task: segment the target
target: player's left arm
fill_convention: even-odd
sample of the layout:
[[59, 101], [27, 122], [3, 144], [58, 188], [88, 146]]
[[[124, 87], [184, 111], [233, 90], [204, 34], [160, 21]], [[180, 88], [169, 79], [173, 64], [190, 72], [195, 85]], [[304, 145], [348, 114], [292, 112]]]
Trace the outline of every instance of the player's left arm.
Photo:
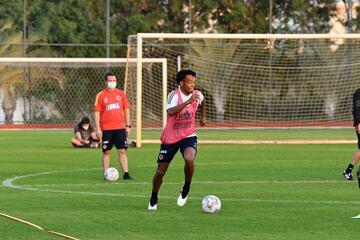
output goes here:
[[88, 144], [91, 142], [89, 140], [83, 139], [80, 132], [76, 132], [75, 134], [75, 138], [82, 144]]
[[89, 126], [90, 134], [91, 135], [90, 138], [91, 138], [90, 141], [94, 141], [98, 140], [96, 133], [96, 131], [92, 123], [91, 122]]
[[129, 136], [131, 132], [131, 126], [130, 113], [130, 109], [129, 111], [130, 104], [125, 93], [123, 91], [122, 94], [122, 104], [124, 113], [124, 117], [125, 125], [126, 136]]
[[203, 95], [201, 94], [203, 99], [202, 100], [200, 104], [201, 104], [200, 107], [200, 126], [202, 126], [202, 127], [206, 125], [207, 122], [205, 112], [206, 114], [206, 101]]
[[125, 126], [127, 136], [129, 136], [131, 132], [130, 119], [130, 113], [129, 108], [126, 108], [124, 111], [125, 120], [125, 124], [126, 128]]
[[92, 131], [91, 134], [91, 141], [97, 141], [98, 143], [99, 139], [97, 138], [96, 131]]

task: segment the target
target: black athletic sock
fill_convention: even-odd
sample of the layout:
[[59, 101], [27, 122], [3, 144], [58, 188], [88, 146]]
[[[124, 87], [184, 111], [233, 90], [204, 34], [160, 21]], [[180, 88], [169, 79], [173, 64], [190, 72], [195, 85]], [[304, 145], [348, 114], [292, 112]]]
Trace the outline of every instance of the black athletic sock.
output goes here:
[[153, 206], [157, 203], [158, 199], [157, 194], [158, 196], [158, 192], [152, 192], [152, 194], [150, 200], [150, 205]]
[[353, 169], [354, 165], [353, 165], [350, 163], [347, 168], [346, 171], [346, 173], [351, 173]]
[[186, 198], [186, 197], [188, 194], [190, 190], [191, 181], [189, 182], [185, 181], [184, 185], [183, 186], [182, 192], [181, 195], [182, 193], [182, 198]]

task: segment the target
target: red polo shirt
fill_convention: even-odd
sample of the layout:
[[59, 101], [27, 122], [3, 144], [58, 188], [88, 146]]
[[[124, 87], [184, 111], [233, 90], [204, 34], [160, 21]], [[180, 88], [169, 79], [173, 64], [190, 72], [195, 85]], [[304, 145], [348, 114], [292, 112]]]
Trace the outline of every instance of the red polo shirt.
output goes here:
[[121, 129], [125, 128], [124, 110], [129, 107], [129, 103], [127, 98], [124, 92], [116, 88], [113, 90], [106, 88], [104, 90], [97, 94], [94, 106], [94, 112], [100, 112], [100, 124], [101, 130], [110, 130]]

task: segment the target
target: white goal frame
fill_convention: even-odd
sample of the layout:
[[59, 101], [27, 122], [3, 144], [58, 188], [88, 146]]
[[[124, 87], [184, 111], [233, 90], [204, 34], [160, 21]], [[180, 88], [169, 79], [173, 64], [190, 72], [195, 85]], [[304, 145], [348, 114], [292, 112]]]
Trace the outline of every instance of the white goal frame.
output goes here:
[[[339, 39], [360, 39], [360, 34], [206, 34], [194, 33], [190, 34], [176, 33], [139, 33], [128, 37], [134, 37], [136, 40], [136, 57], [137, 61], [136, 65], [136, 75], [137, 89], [139, 93], [137, 101], [141, 104], [142, 80], [143, 47], [143, 41], [146, 39], [240, 39], [238, 40], [245, 39], [247, 40], [252, 39], [265, 39], [269, 40], [280, 39], [332, 39], [330, 40]], [[340, 141], [335, 140], [333, 141], [321, 140], [319, 141], [296, 141], [296, 144], [300, 142], [302, 144], [308, 143], [312, 144], [331, 143], [349, 143], [349, 141]], [[270, 143], [292, 144], [295, 142], [289, 141], [270, 141]], [[140, 148], [141, 144], [141, 132], [139, 132], [137, 140]], [[137, 112], [137, 119], [140, 120], [141, 118], [141, 112]], [[215, 141], [208, 141], [208, 143], [218, 143]], [[138, 122], [137, 125], [141, 127], [141, 122]], [[236, 141], [236, 144], [243, 143], [240, 141]], [[228, 143], [225, 141], [221, 141], [221, 143]], [[235, 144], [235, 142], [228, 142], [231, 144]], [[142, 141], [145, 142], [154, 142], [152, 141]], [[166, 89], [163, 85], [163, 90]], [[167, 123], [165, 119], [164, 124]], [[268, 140], [264, 142], [269, 143]], [[247, 141], [246, 144], [250, 142]], [[352, 143], [355, 141], [350, 141]]]
[[[136, 63], [137, 71], [139, 66], [142, 67], [142, 63], [160, 63], [162, 67], [162, 121], [164, 127], [167, 119], [166, 116], [167, 87], [167, 58], [141, 58], [141, 64], [138, 65], [139, 58], [35, 58], [15, 57], [11, 58], [5, 57], [0, 59], [0, 63], [125, 63], [123, 64], [132, 63]], [[142, 136], [141, 132], [142, 130], [142, 75], [140, 78], [141, 81], [137, 81], [136, 96], [136, 138], [135, 136], [137, 148], [141, 146]], [[125, 82], [129, 81], [125, 78]]]

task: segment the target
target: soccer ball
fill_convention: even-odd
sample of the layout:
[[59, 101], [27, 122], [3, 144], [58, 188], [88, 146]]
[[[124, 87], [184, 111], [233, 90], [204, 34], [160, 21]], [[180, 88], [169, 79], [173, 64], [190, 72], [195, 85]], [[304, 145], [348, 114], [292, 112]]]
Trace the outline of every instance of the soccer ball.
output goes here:
[[216, 196], [212, 195], [207, 195], [202, 201], [202, 210], [206, 213], [215, 213], [219, 211], [220, 211], [221, 207], [221, 203], [220, 199]]
[[108, 168], [105, 172], [104, 176], [107, 181], [114, 181], [118, 180], [119, 176], [119, 173], [117, 169], [115, 168], [109, 167], [111, 168]]

